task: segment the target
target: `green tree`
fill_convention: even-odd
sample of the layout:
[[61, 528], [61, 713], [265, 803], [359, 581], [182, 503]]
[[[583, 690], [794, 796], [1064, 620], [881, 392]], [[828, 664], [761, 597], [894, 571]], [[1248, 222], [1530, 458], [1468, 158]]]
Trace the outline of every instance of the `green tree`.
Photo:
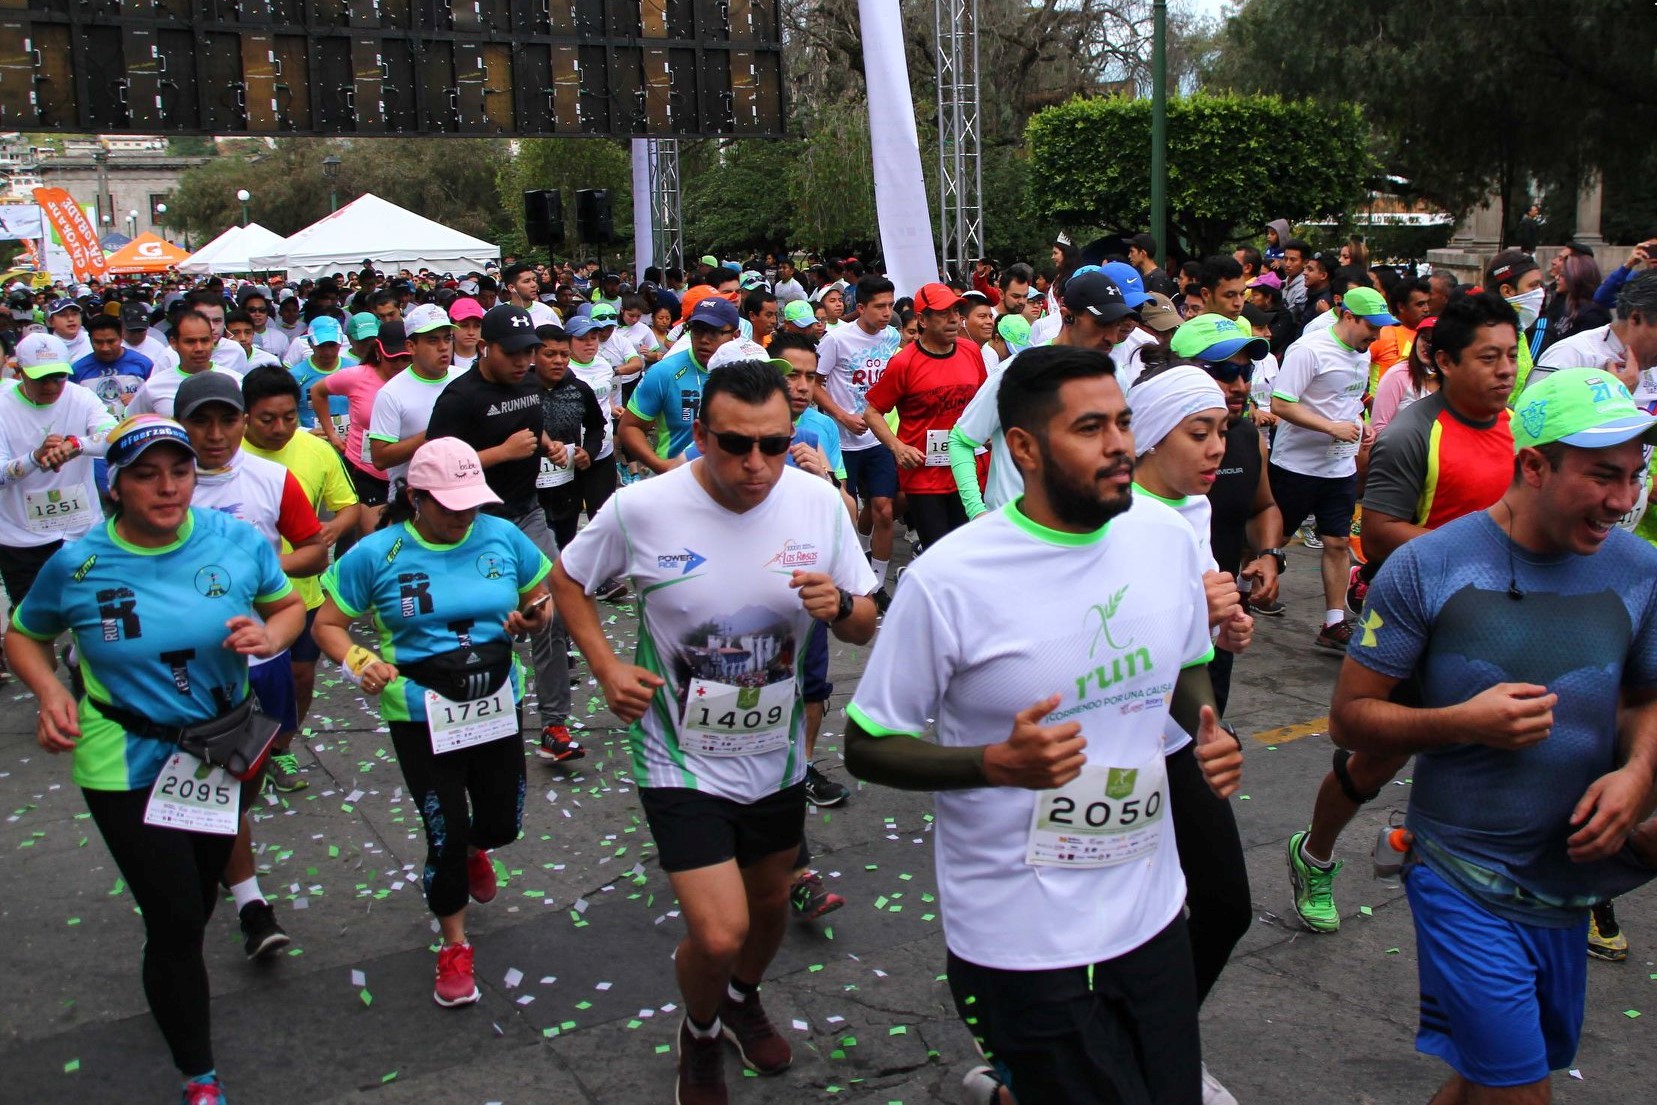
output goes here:
[[[1359, 103], [1381, 139], [1381, 157], [1389, 171], [1407, 179], [1416, 191], [1461, 216], [1493, 191], [1500, 198], [1506, 227], [1514, 227], [1529, 202], [1528, 190], [1534, 177], [1579, 181], [1599, 167], [1609, 174], [1642, 156], [1649, 143], [1630, 141], [1629, 119], [1647, 116], [1657, 104], [1651, 12], [1625, 0], [1419, 0], [1407, 5], [1330, 4], [1323, 0], [1251, 0], [1230, 19], [1210, 71], [1214, 81], [1230, 88]], [[1307, 162], [1284, 162], [1297, 171]]]
[[750, 140], [710, 143], [709, 158], [692, 156], [693, 151], [681, 146], [681, 214], [686, 251], [698, 256], [709, 251], [726, 257], [750, 251], [790, 245], [795, 213], [790, 197], [791, 178], [798, 173], [804, 144], [796, 141]]
[[[1271, 218], [1299, 221], [1341, 214], [1361, 197], [1374, 165], [1367, 147], [1367, 129], [1356, 107], [1284, 101], [1275, 97], [1197, 95], [1169, 100], [1168, 199], [1170, 243], [1181, 240], [1197, 256], [1217, 251], [1237, 233], [1253, 238]], [[1150, 205], [1148, 173], [1151, 109], [1148, 100], [1080, 99], [1038, 113], [1029, 123], [1028, 195], [1033, 214], [1076, 228], [1100, 228], [1108, 232], [1134, 233], [1148, 226]]]
[[[613, 258], [630, 256], [632, 234], [630, 145], [626, 141], [592, 138], [539, 138], [520, 141], [516, 157], [501, 162], [496, 178], [497, 199], [504, 211], [506, 230], [497, 239], [504, 253], [523, 257], [542, 248], [530, 249], [524, 231], [522, 192], [533, 189], [552, 188], [561, 190], [565, 223], [565, 244], [551, 250], [558, 257], [603, 253]], [[575, 191], [587, 188], [609, 189], [617, 241], [606, 246], [577, 242]]]

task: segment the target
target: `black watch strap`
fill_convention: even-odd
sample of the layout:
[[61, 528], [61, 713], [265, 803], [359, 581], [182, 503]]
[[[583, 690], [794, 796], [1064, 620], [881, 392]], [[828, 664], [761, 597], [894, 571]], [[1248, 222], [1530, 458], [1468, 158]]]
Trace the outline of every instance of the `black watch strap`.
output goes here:
[[844, 588], [838, 588], [839, 600], [839, 607], [833, 622], [838, 623], [851, 615], [855, 607], [855, 596]]

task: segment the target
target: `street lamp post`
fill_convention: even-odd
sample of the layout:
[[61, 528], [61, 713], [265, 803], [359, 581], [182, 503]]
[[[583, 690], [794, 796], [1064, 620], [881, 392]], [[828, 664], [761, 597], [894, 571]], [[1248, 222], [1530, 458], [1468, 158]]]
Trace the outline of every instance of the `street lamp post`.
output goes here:
[[249, 222], [249, 204], [252, 197], [250, 192], [245, 189], [237, 190], [236, 197], [242, 207], [242, 225], [245, 227]]
[[335, 155], [331, 154], [323, 159], [322, 164], [324, 176], [328, 180], [330, 189], [330, 213], [335, 213], [338, 209], [337, 179], [340, 171], [341, 159]]
[[130, 210], [127, 218], [128, 226], [128, 238], [136, 238], [138, 234], [137, 226], [139, 213], [136, 209]]

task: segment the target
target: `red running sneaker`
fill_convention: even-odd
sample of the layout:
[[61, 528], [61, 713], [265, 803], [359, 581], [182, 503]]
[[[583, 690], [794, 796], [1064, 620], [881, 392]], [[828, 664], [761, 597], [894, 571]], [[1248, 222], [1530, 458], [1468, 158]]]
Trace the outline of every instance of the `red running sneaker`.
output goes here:
[[434, 1001], [441, 1006], [448, 1008], [474, 1003], [482, 996], [475, 983], [474, 968], [474, 953], [471, 944], [444, 945], [438, 955], [434, 993]]
[[469, 854], [467, 862], [468, 883], [470, 898], [479, 903], [488, 903], [496, 897], [498, 890], [497, 878], [489, 851], [481, 851]]

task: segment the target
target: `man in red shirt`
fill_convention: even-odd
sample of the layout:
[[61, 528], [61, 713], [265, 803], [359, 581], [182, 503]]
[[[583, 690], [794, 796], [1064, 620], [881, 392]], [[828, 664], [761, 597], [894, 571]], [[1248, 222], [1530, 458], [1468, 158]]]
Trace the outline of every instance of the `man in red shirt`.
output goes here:
[[899, 488], [908, 496], [908, 516], [926, 548], [967, 520], [949, 465], [947, 442], [952, 428], [987, 376], [979, 346], [958, 336], [961, 329], [960, 296], [942, 283], [929, 283], [920, 288], [914, 299], [920, 326], [920, 337], [891, 358], [884, 373], [866, 395], [869, 407], [884, 415], [896, 408], [901, 423], [895, 434], [881, 417], [867, 420], [870, 430], [893, 452], [899, 467]]

